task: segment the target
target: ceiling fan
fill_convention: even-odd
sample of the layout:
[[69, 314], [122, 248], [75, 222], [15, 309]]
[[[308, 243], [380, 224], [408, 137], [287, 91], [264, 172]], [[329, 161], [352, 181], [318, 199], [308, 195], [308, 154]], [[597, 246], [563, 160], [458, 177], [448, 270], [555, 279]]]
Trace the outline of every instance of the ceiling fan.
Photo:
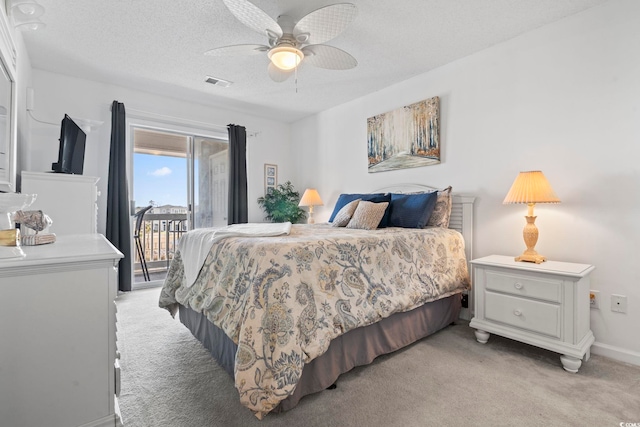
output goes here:
[[325, 69], [344, 70], [354, 68], [357, 64], [356, 59], [346, 52], [335, 47], [323, 44], [341, 34], [355, 17], [357, 12], [356, 5], [349, 3], [342, 3], [326, 6], [311, 12], [296, 22], [286, 15], [280, 15], [276, 21], [262, 10], [247, 0], [223, 0], [224, 4], [238, 20], [253, 30], [267, 37], [267, 45], [251, 44], [234, 45], [216, 48], [205, 52], [206, 55], [217, 56], [228, 56], [261, 54], [266, 53], [270, 60], [267, 72], [273, 81], [284, 82], [302, 62]]

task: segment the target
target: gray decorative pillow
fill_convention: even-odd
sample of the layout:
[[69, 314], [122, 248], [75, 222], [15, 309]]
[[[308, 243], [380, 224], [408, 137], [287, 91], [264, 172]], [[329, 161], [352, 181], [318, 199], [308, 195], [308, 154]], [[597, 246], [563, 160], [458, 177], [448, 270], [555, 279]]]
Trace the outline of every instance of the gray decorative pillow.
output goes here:
[[436, 204], [427, 224], [427, 226], [431, 226], [447, 228], [449, 227], [450, 218], [452, 205], [451, 186], [450, 186], [438, 192]]
[[348, 203], [340, 209], [334, 218], [332, 225], [334, 227], [344, 227], [348, 224], [352, 217], [361, 199], [357, 199]]
[[383, 202], [377, 203], [365, 201], [361, 201], [358, 205], [351, 219], [345, 227], [350, 228], [372, 230], [377, 228], [384, 215], [389, 204], [388, 202]]

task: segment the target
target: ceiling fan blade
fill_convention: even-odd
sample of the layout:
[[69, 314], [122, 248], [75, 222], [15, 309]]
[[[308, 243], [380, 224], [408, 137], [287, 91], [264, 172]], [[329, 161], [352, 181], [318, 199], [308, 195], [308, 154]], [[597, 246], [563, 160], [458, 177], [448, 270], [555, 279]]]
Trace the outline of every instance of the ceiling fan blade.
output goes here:
[[287, 70], [283, 70], [277, 67], [272, 63], [270, 62], [268, 66], [268, 72], [269, 76], [273, 81], [278, 82], [283, 82], [289, 78], [293, 73], [295, 69]]
[[313, 45], [305, 46], [302, 50], [305, 56], [304, 61], [309, 64], [320, 68], [338, 70], [344, 70], [353, 68], [357, 66], [357, 61], [353, 56], [342, 50], [332, 46], [325, 45], [319, 44], [321, 45]]
[[248, 55], [261, 54], [268, 51], [270, 48], [264, 45], [250, 44], [243, 44], [239, 45], [233, 45], [216, 48], [210, 50], [205, 52], [204, 55], [215, 56], [243, 56]]
[[283, 35], [283, 31], [277, 22], [262, 10], [247, 0], [223, 0], [224, 3], [234, 16], [241, 22], [253, 30], [261, 34], [266, 35], [271, 38], [274, 34], [278, 38]]
[[314, 44], [324, 43], [334, 38], [346, 29], [346, 28], [353, 20], [357, 13], [357, 9], [355, 5], [350, 3], [340, 3], [324, 7], [311, 12], [302, 18], [295, 26], [293, 32], [294, 37], [302, 36], [308, 39], [305, 41], [299, 40], [303, 43]]

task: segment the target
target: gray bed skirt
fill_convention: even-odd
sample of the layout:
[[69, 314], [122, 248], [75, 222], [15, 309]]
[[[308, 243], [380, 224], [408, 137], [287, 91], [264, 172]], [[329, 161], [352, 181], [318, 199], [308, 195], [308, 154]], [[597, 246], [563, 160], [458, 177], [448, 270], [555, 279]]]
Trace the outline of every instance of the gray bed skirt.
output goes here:
[[[461, 294], [454, 295], [431, 302], [408, 312], [397, 313], [374, 324], [352, 330], [332, 340], [327, 352], [305, 365], [301, 378], [293, 394], [283, 401], [273, 412], [285, 411], [294, 408], [303, 396], [324, 390], [335, 382], [341, 374], [347, 372], [355, 367], [369, 364], [378, 356], [392, 352], [417, 341], [442, 329], [458, 319], [461, 306]], [[223, 368], [233, 377], [234, 363], [237, 346], [223, 331], [211, 323], [202, 314], [180, 304], [179, 309], [179, 319], [207, 349]]]

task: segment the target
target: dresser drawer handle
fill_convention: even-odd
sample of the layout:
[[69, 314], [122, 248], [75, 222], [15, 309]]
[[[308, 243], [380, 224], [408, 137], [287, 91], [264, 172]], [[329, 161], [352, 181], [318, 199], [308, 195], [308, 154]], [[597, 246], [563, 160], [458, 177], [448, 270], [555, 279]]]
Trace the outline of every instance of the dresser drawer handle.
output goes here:
[[522, 314], [521, 310], [517, 309], [515, 310], [513, 311], [515, 312], [513, 312], [515, 316], [521, 316]]
[[515, 288], [519, 290], [523, 288], [523, 285], [521, 283], [517, 282], [514, 285]]

